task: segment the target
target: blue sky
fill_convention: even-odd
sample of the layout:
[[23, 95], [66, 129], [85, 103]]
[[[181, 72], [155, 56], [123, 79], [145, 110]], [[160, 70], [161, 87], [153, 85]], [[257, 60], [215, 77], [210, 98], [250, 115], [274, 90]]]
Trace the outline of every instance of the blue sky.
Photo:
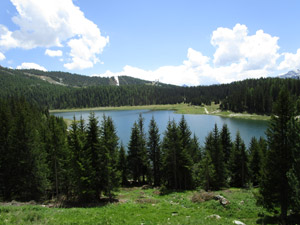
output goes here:
[[300, 15], [300, 0], [266, 0], [262, 1], [250, 0], [237, 1], [229, 0], [200, 1], [194, 0], [159, 0], [144, 1], [132, 0], [125, 1], [117, 0], [104, 1], [83, 0], [0, 0], [0, 65], [13, 68], [38, 68], [50, 71], [65, 71], [87, 75], [110, 76], [127, 75], [143, 79], [153, 80], [180, 85], [197, 85], [217, 83], [225, 83], [248, 78], [255, 78], [278, 75], [288, 71], [300, 68], [300, 31], [299, 27]]

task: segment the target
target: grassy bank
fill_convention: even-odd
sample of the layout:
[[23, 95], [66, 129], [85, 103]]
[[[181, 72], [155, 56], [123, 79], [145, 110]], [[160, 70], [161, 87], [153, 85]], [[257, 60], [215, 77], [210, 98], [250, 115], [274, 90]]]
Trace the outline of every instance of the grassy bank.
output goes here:
[[[221, 205], [219, 201], [213, 199], [203, 202], [195, 197], [195, 191], [176, 192], [165, 195], [159, 195], [159, 191], [155, 189], [142, 190], [141, 188], [123, 188], [117, 194], [117, 202], [101, 206], [89, 208], [51, 208], [41, 205], [13, 206], [0, 206], [0, 224], [132, 224], [146, 224], [233, 224], [234, 219], [240, 221], [248, 225], [257, 223], [260, 219], [257, 215], [267, 213], [260, 207], [256, 206], [253, 194], [253, 190], [232, 189], [215, 192], [214, 195], [220, 194], [231, 202], [225, 206]], [[220, 218], [214, 215], [218, 215]]]
[[68, 109], [54, 110], [50, 110], [50, 112], [61, 112], [84, 111], [92, 111], [101, 110], [105, 111], [116, 110], [138, 110], [142, 109], [149, 110], [172, 110], [179, 114], [204, 114], [213, 115], [232, 118], [248, 119], [259, 120], [269, 120], [270, 118], [269, 116], [253, 114], [243, 113], [234, 113], [230, 111], [221, 111], [219, 108], [219, 104], [215, 104], [200, 106], [195, 106], [187, 104], [169, 104], [167, 105], [156, 105], [134, 106], [130, 106], [110, 107], [106, 107], [86, 108]]

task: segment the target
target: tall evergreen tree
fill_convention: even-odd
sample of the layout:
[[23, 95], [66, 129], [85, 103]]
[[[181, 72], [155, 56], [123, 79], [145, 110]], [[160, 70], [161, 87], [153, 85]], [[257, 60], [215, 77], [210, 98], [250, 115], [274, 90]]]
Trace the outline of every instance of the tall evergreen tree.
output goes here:
[[199, 181], [198, 182], [199, 184], [204, 190], [209, 191], [213, 189], [215, 189], [216, 177], [217, 177], [215, 168], [209, 153], [207, 152], [205, 152], [203, 157], [200, 163], [199, 162], [200, 167], [198, 177]]
[[123, 185], [127, 185], [128, 183], [128, 178], [127, 176], [128, 172], [128, 168], [127, 157], [123, 143], [121, 143], [119, 153], [118, 170], [120, 171], [121, 175], [121, 184]]
[[151, 182], [151, 175], [149, 158], [147, 152], [147, 146], [146, 135], [144, 129], [144, 120], [145, 120], [142, 116], [142, 114], [139, 114], [138, 122], [139, 134], [139, 140], [140, 138], [139, 145], [139, 152], [142, 165], [141, 170], [143, 181], [144, 184], [146, 181], [146, 176], [147, 178], [147, 182]]
[[51, 181], [52, 188], [52, 196], [58, 197], [58, 194], [62, 192], [62, 193], [66, 194], [69, 186], [68, 171], [68, 157], [69, 153], [67, 148], [66, 126], [62, 118], [56, 117], [52, 115], [48, 119], [48, 132], [49, 130], [48, 140], [46, 146], [48, 153], [48, 160], [50, 172], [49, 180]]
[[214, 166], [215, 172], [216, 178], [215, 176], [214, 182], [211, 182], [211, 186], [215, 189], [218, 189], [226, 185], [226, 173], [227, 175], [224, 159], [220, 137], [220, 136], [217, 125], [215, 124], [213, 131], [210, 133], [206, 139], [205, 146], [206, 153], [209, 154], [211, 159]]
[[168, 122], [167, 130], [166, 130], [163, 141], [163, 173], [164, 181], [168, 188], [177, 189], [192, 189], [192, 162], [190, 156], [187, 151], [183, 151], [180, 136], [180, 132], [175, 121], [174, 120]]
[[228, 164], [230, 157], [232, 147], [232, 143], [229, 130], [227, 124], [223, 124], [222, 129], [220, 133], [221, 143], [224, 155], [224, 160], [226, 164]]
[[113, 121], [111, 117], [106, 117], [104, 114], [102, 121], [100, 129], [100, 145], [101, 145], [99, 154], [101, 159], [100, 163], [101, 169], [100, 173], [100, 177], [102, 189], [107, 196], [111, 199], [112, 197], [112, 191], [116, 190], [119, 186], [120, 182], [120, 174], [118, 168], [118, 142], [119, 138], [117, 136], [115, 127]]
[[86, 130], [86, 140], [84, 148], [85, 153], [84, 154], [90, 162], [90, 163], [85, 169], [86, 171], [89, 175], [87, 182], [89, 186], [87, 188], [86, 193], [86, 197], [89, 198], [94, 198], [97, 200], [100, 198], [101, 192], [103, 188], [101, 181], [101, 160], [99, 152], [100, 152], [100, 133], [98, 125], [98, 120], [95, 116], [95, 112], [91, 112], [89, 116], [89, 121]]
[[249, 164], [250, 174], [251, 180], [254, 186], [256, 186], [259, 184], [261, 176], [261, 171], [263, 162], [262, 161], [262, 155], [261, 150], [258, 143], [257, 139], [254, 136], [251, 140], [249, 150]]
[[233, 146], [229, 163], [230, 167], [229, 166], [231, 178], [231, 186], [238, 187], [245, 187], [247, 183], [249, 177], [248, 166], [248, 156], [247, 154], [245, 145], [243, 141], [240, 136], [240, 132], [237, 132], [235, 141], [233, 144]]
[[260, 187], [260, 192], [261, 196], [260, 201], [267, 209], [272, 209], [276, 206], [280, 206], [282, 222], [286, 223], [287, 212], [291, 205], [292, 198], [291, 194], [292, 192], [289, 183], [288, 173], [293, 167], [293, 153], [298, 144], [294, 143], [300, 140], [296, 138], [297, 132], [294, 116], [294, 105], [286, 88], [281, 90], [274, 108], [274, 114], [271, 119], [267, 133], [269, 148], [266, 157], [266, 162], [263, 169], [262, 180]]
[[140, 137], [139, 128], [137, 123], [135, 121], [131, 130], [131, 134], [129, 143], [128, 148], [128, 165], [133, 181], [136, 182], [140, 183], [141, 181], [142, 171], [141, 173], [143, 166], [142, 157], [140, 151], [140, 145], [141, 147], [140, 141], [141, 143]]
[[154, 186], [160, 186], [161, 178], [161, 154], [160, 137], [159, 130], [154, 118], [153, 116], [152, 118], [149, 125], [148, 136], [148, 140], [147, 144], [149, 157], [151, 161], [152, 171]]
[[190, 189], [193, 187], [192, 172], [191, 174], [193, 163], [192, 157], [194, 157], [192, 154], [192, 147], [191, 132], [189, 127], [185, 119], [184, 115], [182, 115], [181, 119], [179, 122], [178, 127], [180, 140], [181, 146], [181, 151], [180, 164], [182, 164], [182, 167], [180, 171], [183, 177], [184, 187], [184, 189]]

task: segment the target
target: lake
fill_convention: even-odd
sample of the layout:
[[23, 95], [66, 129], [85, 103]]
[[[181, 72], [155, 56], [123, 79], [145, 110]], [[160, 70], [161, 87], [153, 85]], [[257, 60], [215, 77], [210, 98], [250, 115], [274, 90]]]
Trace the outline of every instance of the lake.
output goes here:
[[[261, 137], [265, 137], [265, 132], [268, 125], [268, 121], [249, 120], [208, 115], [198, 115], [184, 114], [185, 118], [189, 126], [192, 133], [198, 137], [200, 145], [204, 147], [205, 138], [209, 132], [213, 130], [215, 123], [221, 131], [223, 124], [226, 123], [230, 131], [232, 140], [234, 141], [236, 133], [238, 130], [247, 147], [249, 145], [250, 141], [253, 136], [257, 138]], [[115, 124], [118, 136], [126, 147], [130, 138], [131, 131], [134, 121], [137, 121], [140, 112], [145, 119], [145, 132], [147, 133], [149, 124], [153, 115], [159, 128], [161, 135], [161, 139], [169, 121], [174, 119], [178, 124], [183, 114], [177, 114], [173, 111], [163, 110], [159, 111], [145, 110], [124, 110], [120, 111], [116, 110], [117, 111], [94, 111], [100, 122], [104, 114], [111, 117]], [[71, 112], [50, 113], [53, 115], [73, 120], [74, 114], [79, 121], [81, 115], [87, 124], [90, 111], [73, 111]]]

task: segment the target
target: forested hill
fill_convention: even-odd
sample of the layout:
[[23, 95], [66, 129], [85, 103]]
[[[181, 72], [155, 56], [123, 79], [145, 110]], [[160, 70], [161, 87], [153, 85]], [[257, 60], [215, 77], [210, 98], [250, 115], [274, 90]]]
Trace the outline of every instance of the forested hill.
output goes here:
[[139, 79], [123, 75], [116, 77], [104, 77], [92, 76], [88, 76], [57, 71], [51, 71], [49, 72], [31, 69], [29, 70], [19, 70], [19, 72], [23, 72], [24, 75], [35, 77], [39, 78], [46, 81], [50, 83], [57, 84], [65, 86], [78, 87], [98, 86], [100, 85], [104, 86], [113, 85], [111, 86], [133, 85], [137, 84], [144, 85], [144, 84], [151, 85], [165, 85], [165, 84], [154, 82]]
[[[273, 104], [277, 97], [281, 88], [285, 86], [291, 93], [293, 101], [297, 103], [297, 109], [300, 109], [300, 80], [291, 79], [269, 78], [251, 79], [227, 84], [206, 86], [188, 87], [182, 87], [149, 82], [126, 76], [120, 76], [119, 79], [120, 86], [108, 84], [115, 82], [114, 78], [94, 78], [98, 81], [92, 82], [93, 78], [84, 76], [60, 72], [45, 72], [33, 70], [16, 70], [0, 67], [0, 98], [8, 98], [14, 96], [24, 98], [31, 103], [52, 109], [77, 108], [107, 106], [139, 105], [162, 104], [173, 104], [185, 102], [194, 105], [209, 104], [212, 102], [220, 103], [221, 110], [230, 110], [236, 112], [242, 112], [246, 111], [251, 113], [266, 114], [270, 114], [272, 110]], [[46, 80], [51, 78], [52, 83]], [[36, 74], [40, 74], [38, 78]]]

